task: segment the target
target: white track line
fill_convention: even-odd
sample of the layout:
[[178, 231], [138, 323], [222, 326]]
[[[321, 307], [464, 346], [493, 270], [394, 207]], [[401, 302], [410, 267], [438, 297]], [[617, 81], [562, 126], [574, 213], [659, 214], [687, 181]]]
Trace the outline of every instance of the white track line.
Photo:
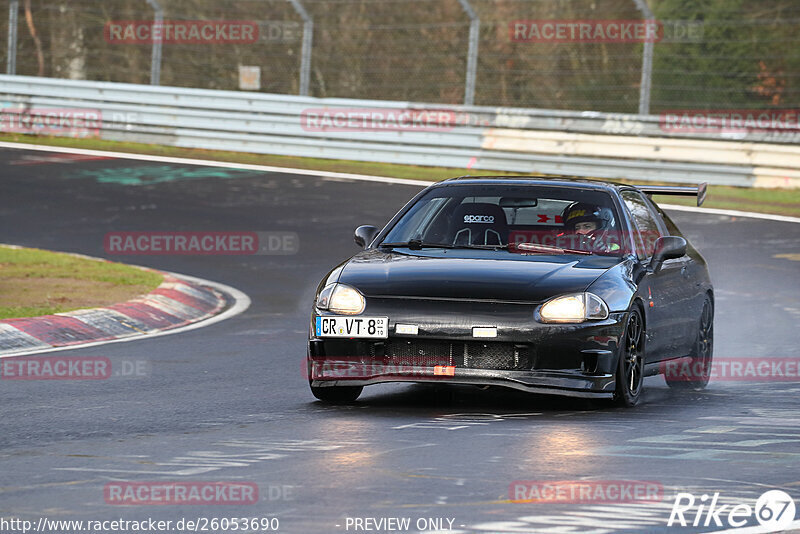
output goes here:
[[153, 333], [116, 339], [99, 341], [60, 347], [54, 347], [45, 349], [20, 351], [0, 355], [0, 359], [4, 358], [27, 355], [32, 355], [49, 352], [68, 350], [74, 350], [114, 343], [146, 340], [156, 337], [184, 332], [207, 326], [233, 317], [247, 310], [251, 304], [251, 299], [242, 291], [227, 285], [191, 276], [163, 271], [175, 277], [195, 283], [209, 286], [232, 297], [235, 304], [222, 313], [201, 321], [176, 328]]
[[772, 528], [759, 525], [757, 526], [742, 527], [715, 531], [709, 531], [705, 534], [756, 534], [778, 532], [788, 532], [788, 529], [800, 529], [800, 520], [797, 520], [788, 525], [787, 529], [782, 529], [781, 531], [777, 531]]
[[665, 209], [680, 211], [686, 211], [707, 214], [715, 214], [736, 217], [744, 217], [794, 223], [800, 223], [800, 217], [795, 217], [742, 211], [711, 208], [701, 208], [692, 206], [665, 204], [659, 202], [659, 206]]
[[271, 166], [186, 158], [94, 150], [65, 147], [57, 147], [20, 143], [0, 142], [0, 148], [6, 148], [39, 151], [87, 155], [124, 159], [214, 167], [232, 168], [268, 172], [277, 172], [281, 173], [344, 179], [380, 182], [426, 187], [434, 182], [422, 180], [415, 180], [355, 174]]
[[[4, 148], [85, 155], [179, 164], [240, 169], [331, 178], [378, 182], [425, 187], [434, 182], [429, 181], [366, 175], [271, 166], [186, 158], [85, 149], [8, 142], [0, 142], [0, 148]], [[740, 211], [666, 204], [659, 204], [662, 208], [679, 211], [687, 211], [705, 214], [712, 214], [743, 217], [794, 223], [800, 223], [800, 217], [795, 217]]]

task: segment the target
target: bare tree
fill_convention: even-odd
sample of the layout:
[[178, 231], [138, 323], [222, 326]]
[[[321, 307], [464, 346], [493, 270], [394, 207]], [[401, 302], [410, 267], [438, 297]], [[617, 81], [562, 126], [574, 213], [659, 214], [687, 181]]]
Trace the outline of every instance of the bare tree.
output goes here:
[[44, 76], [44, 54], [43, 54], [41, 41], [37, 34], [33, 19], [31, 8], [31, 0], [25, 0], [24, 5], [25, 17], [28, 29], [34, 41], [38, 64], [38, 76]]

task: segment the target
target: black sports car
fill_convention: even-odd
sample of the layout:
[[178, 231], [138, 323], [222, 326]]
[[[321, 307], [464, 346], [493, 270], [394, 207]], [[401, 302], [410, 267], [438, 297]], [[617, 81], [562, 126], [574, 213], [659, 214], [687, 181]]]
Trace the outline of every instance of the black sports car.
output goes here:
[[714, 294], [705, 262], [664, 212], [648, 197], [654, 193], [696, 195], [700, 206], [707, 187], [634, 186], [570, 178], [492, 177], [460, 177], [434, 184], [417, 194], [381, 231], [370, 225], [355, 230], [355, 242], [365, 249], [331, 270], [318, 287], [311, 319], [307, 363], [312, 394], [326, 402], [355, 401], [365, 385], [386, 382], [434, 382], [503, 386], [539, 393], [614, 399], [627, 406], [635, 405], [641, 396], [643, 377], [676, 368], [690, 371], [666, 374], [671, 387], [702, 388], [708, 383], [712, 356]]

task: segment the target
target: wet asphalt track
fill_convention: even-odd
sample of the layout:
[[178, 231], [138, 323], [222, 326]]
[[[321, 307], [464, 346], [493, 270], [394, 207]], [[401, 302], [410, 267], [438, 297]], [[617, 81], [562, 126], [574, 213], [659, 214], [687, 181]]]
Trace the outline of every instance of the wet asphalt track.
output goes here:
[[[245, 291], [254, 301], [247, 312], [223, 323], [178, 335], [58, 353], [62, 355], [107, 356], [113, 361], [146, 362], [147, 376], [83, 382], [52, 381], [0, 382], [0, 517], [71, 519], [242, 517], [278, 517], [281, 532], [310, 533], [345, 532], [345, 517], [402, 517], [454, 519], [453, 528], [463, 532], [703, 532], [713, 528], [665, 528], [675, 491], [721, 493], [720, 502], [752, 504], [766, 489], [783, 488], [800, 504], [800, 383], [713, 383], [705, 393], [677, 394], [667, 388], [662, 377], [647, 378], [644, 402], [633, 411], [579, 401], [465, 387], [444, 391], [418, 386], [387, 385], [367, 387], [357, 406], [331, 407], [315, 402], [301, 373], [309, 309], [316, 284], [328, 268], [357, 251], [351, 233], [358, 224], [382, 224], [417, 191], [417, 187], [254, 172], [229, 172], [128, 160], [66, 161], [47, 153], [0, 150], [0, 223], [2, 242], [103, 256], [103, 236], [110, 231], [142, 230], [289, 231], [300, 234], [300, 252], [292, 256], [117, 256], [113, 258], [215, 280]], [[796, 324], [800, 318], [800, 262], [775, 255], [800, 253], [800, 224], [674, 212], [674, 218], [709, 261], [717, 296], [715, 357], [800, 357]], [[103, 485], [115, 481], [254, 481], [262, 491], [260, 503], [248, 506], [115, 506], [104, 503]], [[664, 502], [647, 504], [508, 504], [508, 486], [515, 480], [571, 480], [587, 477], [599, 480], [648, 480], [664, 484]]]

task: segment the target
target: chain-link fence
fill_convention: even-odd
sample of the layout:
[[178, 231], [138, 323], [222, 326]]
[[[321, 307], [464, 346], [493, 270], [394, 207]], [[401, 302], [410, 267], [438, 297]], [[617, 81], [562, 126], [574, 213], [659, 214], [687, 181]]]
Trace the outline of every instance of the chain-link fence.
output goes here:
[[[800, 2], [792, 0], [354, 0], [10, 0], [8, 16], [1, 17], [4, 35], [13, 37], [12, 14], [18, 13], [16, 38], [1, 40], [4, 57], [16, 58], [14, 74], [290, 94], [457, 104], [473, 98], [477, 105], [608, 111], [637, 113], [644, 98], [646, 110], [653, 113], [677, 109], [800, 108]], [[650, 36], [648, 23], [657, 24]]]

